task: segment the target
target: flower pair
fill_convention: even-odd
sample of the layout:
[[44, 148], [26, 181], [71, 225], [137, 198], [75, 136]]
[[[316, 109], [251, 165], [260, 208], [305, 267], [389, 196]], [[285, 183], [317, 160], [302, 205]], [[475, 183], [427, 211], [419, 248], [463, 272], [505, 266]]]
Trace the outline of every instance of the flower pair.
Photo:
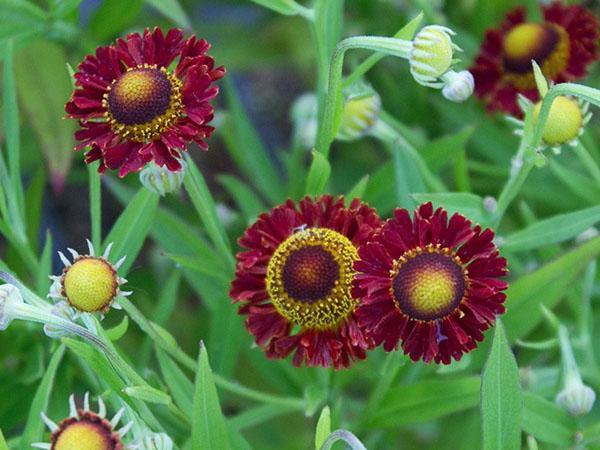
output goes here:
[[506, 275], [506, 260], [500, 257], [490, 229], [483, 230], [458, 213], [451, 217], [441, 208], [434, 211], [430, 202], [422, 205], [416, 210], [412, 219], [405, 209], [397, 209], [391, 219], [382, 222], [375, 210], [356, 198], [346, 207], [343, 197], [325, 196], [314, 199], [305, 198], [297, 204], [291, 200], [261, 215], [238, 241], [245, 250], [238, 254], [236, 275], [229, 294], [240, 306], [239, 313], [247, 316], [245, 325], [269, 358], [284, 358], [293, 353], [293, 363], [297, 366], [349, 367], [354, 360], [366, 358], [366, 351], [381, 344], [388, 352], [399, 347], [414, 360], [448, 364], [474, 348], [483, 338], [483, 333], [504, 310], [506, 282], [498, 279]]

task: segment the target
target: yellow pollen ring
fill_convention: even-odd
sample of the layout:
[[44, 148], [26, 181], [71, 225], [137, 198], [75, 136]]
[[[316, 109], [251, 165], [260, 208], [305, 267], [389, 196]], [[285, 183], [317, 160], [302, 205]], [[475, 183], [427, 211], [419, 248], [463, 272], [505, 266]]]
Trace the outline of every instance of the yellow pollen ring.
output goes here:
[[[324, 330], [334, 328], [355, 309], [357, 302], [351, 295], [351, 286], [355, 271], [353, 266], [358, 257], [357, 249], [351, 241], [343, 235], [333, 230], [325, 228], [310, 228], [296, 232], [281, 243], [269, 261], [266, 280], [267, 291], [274, 306], [281, 315], [291, 322], [304, 328]], [[311, 247], [316, 247], [330, 255], [337, 265], [335, 273], [325, 273], [322, 277], [332, 281], [332, 286], [328, 293], [321, 298], [308, 300], [295, 298], [287, 291], [284, 269], [291, 256], [302, 250]], [[314, 272], [305, 268], [299, 268], [307, 275], [306, 282], [313, 282]], [[302, 279], [302, 273], [298, 273], [297, 279]], [[307, 286], [309, 290], [313, 287]]]
[[[180, 80], [163, 67], [159, 68], [155, 65], [144, 64], [136, 67], [128, 68], [126, 72], [114, 81], [104, 95], [102, 103], [105, 110], [104, 116], [114, 132], [124, 139], [139, 142], [146, 142], [159, 139], [164, 132], [180, 119], [183, 114], [182, 92], [183, 84]], [[119, 88], [113, 95], [112, 102], [118, 101], [120, 106], [135, 108], [136, 103], [151, 101], [153, 92], [152, 78], [148, 76], [148, 72], [153, 70], [160, 72], [168, 81], [171, 90], [168, 108], [160, 114], [143, 123], [136, 123], [132, 124], [122, 123], [111, 111], [111, 90]]]
[[[571, 98], [563, 96], [557, 96], [550, 107], [550, 111], [544, 129], [542, 136], [545, 143], [552, 146], [559, 146], [571, 142], [577, 138], [583, 124], [583, 115], [580, 107], [577, 101]], [[539, 113], [541, 109], [541, 101], [534, 106], [534, 122], [537, 124]]]
[[103, 423], [93, 423], [86, 421], [78, 421], [70, 424], [61, 430], [52, 446], [52, 450], [79, 450], [83, 449], [90, 450], [114, 450], [114, 445], [112, 441], [112, 429], [108, 429]]
[[536, 60], [546, 78], [555, 79], [560, 73], [566, 69], [570, 56], [570, 44], [569, 35], [563, 27], [553, 23], [526, 23], [518, 25], [509, 31], [504, 38], [503, 46], [504, 60], [504, 77], [507, 82], [521, 89], [530, 89], [536, 87], [532, 69], [531, 60]]
[[449, 249], [436, 246], [430, 244], [424, 248], [418, 247], [407, 252], [395, 261], [390, 274], [392, 281], [390, 291], [396, 307], [399, 311], [414, 320], [427, 322], [442, 319], [456, 310], [462, 301], [468, 286], [467, 270], [463, 267], [458, 257], [453, 257]]
[[66, 268], [61, 279], [62, 289], [62, 294], [67, 300], [71, 306], [80, 311], [86, 312], [107, 311], [118, 292], [119, 285], [117, 272], [111, 264], [102, 258], [98, 258], [89, 256], [84, 256], [76, 259], [72, 266]]

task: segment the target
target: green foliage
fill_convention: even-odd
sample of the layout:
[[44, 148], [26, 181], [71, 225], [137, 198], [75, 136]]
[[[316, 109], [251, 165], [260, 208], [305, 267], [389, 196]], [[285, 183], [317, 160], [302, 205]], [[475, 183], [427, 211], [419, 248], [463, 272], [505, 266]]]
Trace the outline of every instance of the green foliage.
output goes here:
[[518, 367], [514, 356], [508, 344], [502, 323], [498, 321], [495, 326], [492, 348], [482, 375], [481, 390], [481, 403], [483, 438], [483, 450], [519, 450], [521, 446], [521, 434], [520, 429], [523, 404]]

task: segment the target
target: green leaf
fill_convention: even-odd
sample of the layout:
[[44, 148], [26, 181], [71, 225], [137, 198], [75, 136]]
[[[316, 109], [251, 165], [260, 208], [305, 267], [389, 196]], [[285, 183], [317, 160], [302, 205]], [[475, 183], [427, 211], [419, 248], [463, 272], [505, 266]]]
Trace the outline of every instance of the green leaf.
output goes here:
[[60, 345], [54, 353], [48, 365], [48, 366], [29, 409], [29, 413], [26, 426], [22, 438], [22, 448], [28, 448], [34, 443], [43, 441], [44, 428], [44, 424], [40, 417], [41, 413], [47, 410], [51, 392], [55, 382], [56, 372], [65, 352], [65, 345]]
[[435, 207], [442, 206], [448, 211], [449, 215], [453, 214], [457, 212], [463, 215], [475, 223], [486, 224], [488, 220], [488, 215], [483, 208], [483, 199], [475, 194], [469, 193], [462, 193], [451, 192], [447, 193], [420, 193], [411, 195], [418, 203], [432, 202]]
[[369, 428], [394, 428], [404, 425], [429, 421], [443, 416], [474, 407], [479, 403], [480, 379], [477, 375], [467, 377], [444, 380], [429, 380], [414, 384], [399, 386], [393, 389], [389, 390], [378, 409], [374, 411], [368, 422]]
[[524, 431], [532, 435], [538, 440], [559, 446], [562, 448], [569, 448], [573, 445], [576, 431], [576, 420], [565, 411], [552, 402], [545, 399], [532, 393], [526, 392], [523, 394], [524, 406], [522, 421], [522, 427]]
[[169, 405], [172, 401], [169, 395], [161, 391], [150, 386], [128, 386], [122, 391], [129, 396], [143, 401], [156, 404]]
[[498, 320], [495, 327], [494, 336], [491, 350], [482, 374], [481, 391], [481, 405], [483, 436], [483, 450], [519, 450], [521, 446], [521, 433], [520, 428], [523, 404], [517, 363], [507, 341], [502, 322]]
[[231, 75], [224, 79], [225, 93], [230, 115], [221, 128], [221, 134], [227, 145], [228, 150], [241, 172], [254, 184], [258, 191], [273, 203], [278, 203], [281, 199], [281, 194], [284, 190], [281, 180], [272, 162], [274, 158], [265, 148], [251, 122], [230, 80]]
[[45, 156], [50, 172], [50, 181], [55, 190], [61, 191], [75, 154], [73, 133], [76, 125], [75, 120], [64, 120], [64, 105], [71, 92], [71, 84], [64, 63], [67, 57], [63, 47], [44, 38], [33, 42], [20, 52], [15, 61], [15, 72], [18, 91], [22, 106], [28, 118], [28, 122], [35, 133]]
[[127, 1], [117, 0], [104, 0], [98, 9], [92, 15], [88, 27], [90, 31], [98, 41], [105, 41], [119, 34], [133, 22], [142, 9], [143, 0], [131, 0]]
[[206, 229], [207, 233], [214, 245], [232, 268], [234, 264], [230, 242], [217, 215], [215, 203], [211, 193], [202, 174], [198, 169], [192, 159], [187, 154], [188, 170], [185, 177], [184, 182], [187, 191], [198, 214]]
[[362, 198], [367, 188], [369, 180], [369, 175], [367, 174], [360, 179], [347, 193], [345, 196], [348, 205], [353, 199], [358, 198]]
[[39, 270], [36, 276], [36, 292], [42, 297], [46, 296], [50, 287], [50, 281], [48, 274], [52, 273], [53, 245], [53, 241], [52, 236], [49, 230], [47, 229], [44, 247], [39, 262]]
[[511, 342], [526, 335], [536, 327], [543, 318], [539, 313], [541, 305], [549, 309], [553, 308], [557, 303], [569, 290], [590, 261], [600, 255], [600, 236], [591, 240], [545, 265], [533, 272], [521, 277], [510, 285], [506, 293], [507, 297], [506, 305], [507, 311], [503, 319], [507, 334]]
[[431, 141], [421, 148], [419, 152], [431, 170], [437, 173], [447, 164], [454, 159], [464, 150], [467, 143], [471, 137], [475, 128], [473, 126], [469, 126], [456, 133], [441, 137], [441, 138]]
[[37, 252], [41, 220], [42, 209], [46, 185], [46, 172], [45, 168], [40, 166], [35, 173], [25, 192], [25, 214], [27, 230], [27, 237], [33, 249]]
[[192, 447], [195, 449], [221, 449], [225, 450], [230, 449], [227, 430], [225, 424], [225, 420], [222, 413], [214, 381], [212, 372], [209, 365], [208, 356], [203, 343], [201, 343], [196, 376], [194, 397], [193, 398]]
[[312, 196], [321, 195], [324, 191], [331, 173], [331, 167], [326, 157], [322, 154], [316, 151], [313, 151], [313, 160], [308, 175], [306, 185], [306, 194]]
[[194, 387], [192, 383], [188, 378], [172, 359], [164, 351], [157, 347], [156, 352], [157, 357], [163, 378], [168, 387], [171, 394], [176, 404], [188, 417], [192, 418], [193, 402], [193, 397]]
[[525, 251], [565, 241], [576, 236], [595, 224], [600, 221], [600, 206], [595, 206], [572, 213], [557, 215], [551, 218], [540, 221], [524, 229], [510, 235], [501, 240], [500, 245], [503, 250], [516, 251]]
[[331, 432], [331, 423], [330, 410], [329, 406], [325, 406], [322, 411], [317, 423], [315, 441], [315, 449], [320, 450], [324, 443], [327, 438]]
[[9, 448], [6, 442], [1, 429], [0, 430], [0, 450], [9, 450]]
[[243, 215], [247, 223], [253, 222], [259, 214], [265, 210], [266, 208], [255, 192], [247, 185], [235, 177], [228, 175], [219, 175], [217, 178], [233, 199], [236, 205]]
[[145, 0], [147, 4], [151, 5], [163, 15], [185, 30], [191, 30], [192, 26], [188, 16], [178, 0]]
[[291, 0], [252, 0], [253, 2], [258, 4], [264, 7], [284, 15], [294, 15], [298, 13], [298, 5], [295, 1]]
[[63, 18], [69, 15], [77, 10], [82, 2], [82, 0], [50, 0], [49, 3], [51, 13], [53, 17], [59, 18]]
[[112, 328], [106, 330], [106, 334], [111, 341], [117, 341], [123, 337], [126, 333], [128, 329], [129, 325], [129, 319], [127, 315], [124, 315], [120, 323], [116, 326]]
[[127, 257], [122, 268], [123, 273], [127, 273], [140, 251], [153, 222], [159, 199], [158, 195], [151, 192], [143, 188], [141, 188], [124, 210], [115, 223], [105, 240], [105, 246], [112, 242], [113, 245], [110, 256], [114, 262], [125, 256]]

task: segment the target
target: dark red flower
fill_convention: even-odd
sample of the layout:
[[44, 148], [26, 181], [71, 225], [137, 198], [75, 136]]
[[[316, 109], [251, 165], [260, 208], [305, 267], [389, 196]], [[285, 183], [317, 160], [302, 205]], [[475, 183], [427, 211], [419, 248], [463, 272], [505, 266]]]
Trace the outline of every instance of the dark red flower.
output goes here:
[[517, 94], [522, 94], [534, 102], [539, 100], [532, 69], [531, 60], [536, 60], [546, 77], [557, 84], [578, 79], [586, 75], [588, 65], [598, 59], [599, 21], [591, 12], [578, 5], [565, 5], [557, 1], [550, 5], [541, 7], [544, 19], [542, 23], [527, 22], [525, 7], [516, 8], [509, 13], [499, 29], [488, 30], [474, 65], [470, 70], [474, 76], [476, 95], [486, 103], [490, 111], [504, 111], [518, 117], [522, 115], [517, 103]]
[[165, 36], [160, 28], [153, 30], [146, 29], [143, 34], [133, 33], [111, 45], [97, 48], [95, 55], [87, 55], [79, 65], [75, 78], [76, 89], [65, 108], [68, 117], [78, 119], [82, 128], [74, 135], [80, 142], [75, 149], [91, 148], [86, 154], [86, 163], [101, 160], [99, 171], [104, 172], [106, 168], [119, 170], [119, 176], [141, 170], [150, 160], [175, 172], [181, 168], [179, 160], [188, 143], [195, 142], [203, 149], [208, 149], [204, 139], [210, 136], [214, 129], [207, 124], [212, 120], [214, 111], [210, 101], [218, 94], [218, 87], [211, 85], [226, 73], [223, 67], [214, 68], [214, 59], [205, 54], [211, 46], [204, 40], [197, 40], [194, 35], [185, 40], [181, 29], [171, 29]]
[[367, 241], [380, 226], [381, 222], [375, 210], [355, 199], [349, 206], [345, 206], [343, 197], [334, 198], [328, 195], [315, 199], [305, 198], [297, 204], [291, 200], [261, 215], [255, 223], [249, 227], [238, 242], [246, 250], [238, 253], [236, 275], [229, 295], [240, 304], [239, 314], [247, 315], [246, 327], [269, 358], [284, 358], [294, 352], [293, 363], [298, 366], [348, 367], [354, 359], [365, 359], [368, 343], [353, 315], [359, 301], [351, 296], [352, 280], [355, 274], [354, 263], [358, 258], [358, 246]]
[[355, 263], [356, 274], [353, 293], [362, 302], [355, 313], [366, 334], [387, 351], [397, 349], [401, 340], [403, 351], [413, 360], [449, 364], [452, 358], [460, 360], [462, 354], [474, 349], [483, 338], [482, 332], [495, 322], [496, 316], [504, 312], [506, 282], [499, 279], [507, 274], [505, 259], [500, 257], [493, 240], [494, 234], [490, 229], [482, 230], [480, 226], [471, 227], [471, 222], [459, 214], [455, 214], [448, 220], [447, 212], [441, 207], [434, 212], [431, 203], [425, 203], [415, 211], [413, 221], [406, 209], [396, 209], [393, 218], [388, 220], [370, 242], [359, 249], [360, 260]]

